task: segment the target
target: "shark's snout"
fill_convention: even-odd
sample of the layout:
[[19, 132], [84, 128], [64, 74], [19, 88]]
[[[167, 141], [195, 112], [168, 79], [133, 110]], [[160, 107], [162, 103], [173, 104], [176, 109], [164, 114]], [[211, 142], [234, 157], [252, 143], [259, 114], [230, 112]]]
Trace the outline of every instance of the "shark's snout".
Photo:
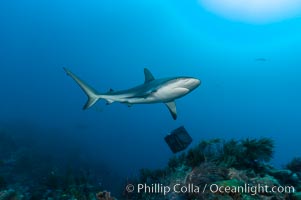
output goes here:
[[201, 83], [202, 82], [198, 79], [194, 78], [186, 78], [184, 81], [183, 86], [191, 91], [192, 90], [198, 87]]
[[193, 83], [192, 84], [196, 87], [198, 87], [201, 83], [202, 82], [198, 79], [194, 78], [192, 80]]

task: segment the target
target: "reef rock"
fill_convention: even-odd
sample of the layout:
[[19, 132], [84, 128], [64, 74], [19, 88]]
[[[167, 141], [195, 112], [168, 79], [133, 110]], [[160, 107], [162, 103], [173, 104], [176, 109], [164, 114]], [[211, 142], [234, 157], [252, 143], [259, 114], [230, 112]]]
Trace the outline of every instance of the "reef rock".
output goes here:
[[292, 196], [294, 200], [301, 200], [301, 192], [297, 192], [292, 195]]
[[11, 190], [5, 190], [0, 192], [0, 200], [18, 200], [18, 198], [17, 193], [13, 190], [9, 189]]
[[271, 171], [270, 169], [268, 173], [276, 178], [281, 180], [286, 179], [286, 178], [291, 176], [292, 175], [292, 171], [287, 169], [272, 169]]

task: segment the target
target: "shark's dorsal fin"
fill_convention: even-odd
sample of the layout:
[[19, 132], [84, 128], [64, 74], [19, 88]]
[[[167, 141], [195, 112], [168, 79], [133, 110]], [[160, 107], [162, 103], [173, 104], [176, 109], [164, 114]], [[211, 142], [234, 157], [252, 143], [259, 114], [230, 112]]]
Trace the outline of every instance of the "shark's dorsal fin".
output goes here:
[[178, 119], [177, 118], [177, 116], [176, 105], [174, 101], [169, 102], [165, 103], [165, 104], [169, 110], [174, 120]]
[[146, 83], [153, 81], [155, 79], [151, 72], [146, 68], [144, 68], [145, 82]]

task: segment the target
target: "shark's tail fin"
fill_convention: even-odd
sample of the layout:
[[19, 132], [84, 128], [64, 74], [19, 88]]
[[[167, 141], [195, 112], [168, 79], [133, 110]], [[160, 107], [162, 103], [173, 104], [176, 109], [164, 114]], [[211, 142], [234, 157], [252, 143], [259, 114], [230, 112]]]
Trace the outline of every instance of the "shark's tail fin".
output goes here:
[[67, 68], [63, 68], [67, 74], [68, 75], [76, 82], [85, 93], [87, 95], [88, 99], [86, 103], [83, 107], [83, 109], [87, 109], [94, 105], [97, 101], [99, 99], [98, 94], [95, 90], [83, 81], [69, 70]]

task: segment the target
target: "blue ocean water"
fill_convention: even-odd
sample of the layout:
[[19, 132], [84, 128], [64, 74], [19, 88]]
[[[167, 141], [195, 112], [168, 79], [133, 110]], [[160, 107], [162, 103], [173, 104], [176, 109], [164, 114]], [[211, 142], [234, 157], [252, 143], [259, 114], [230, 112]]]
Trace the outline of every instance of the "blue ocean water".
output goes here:
[[[275, 141], [276, 149], [272, 163], [277, 166], [282, 166], [292, 158], [300, 155], [301, 83], [300, 79], [301, 47], [301, 17], [295, 17], [271, 23], [261, 24], [254, 24], [225, 19], [203, 8], [195, 1], [148, 0], [144, 1], [123, 1], [119, 0], [107, 1], [62, 1], [58, 0], [46, 1], [27, 0], [29, 1], [1, 1], [0, 6], [0, 54], [1, 112], [0, 117], [2, 126], [24, 131], [22, 136], [45, 142], [43, 147], [67, 160], [68, 150], [76, 150], [87, 163], [96, 163], [103, 167], [108, 179], [114, 180], [137, 174], [140, 168], [157, 168], [165, 166], [172, 153], [164, 141], [164, 136], [177, 127], [184, 125], [193, 138], [195, 144], [202, 139], [220, 138], [229, 139], [272, 137]], [[202, 85], [190, 94], [177, 101], [178, 118], [175, 122], [163, 104], [125, 106], [117, 103], [107, 106], [102, 102], [85, 112], [81, 109], [87, 98], [80, 89], [64, 72], [62, 67], [67, 67], [100, 92], [105, 92], [112, 88], [116, 90], [126, 89], [144, 82], [143, 68], [147, 67], [156, 77], [191, 76], [201, 79]]]

